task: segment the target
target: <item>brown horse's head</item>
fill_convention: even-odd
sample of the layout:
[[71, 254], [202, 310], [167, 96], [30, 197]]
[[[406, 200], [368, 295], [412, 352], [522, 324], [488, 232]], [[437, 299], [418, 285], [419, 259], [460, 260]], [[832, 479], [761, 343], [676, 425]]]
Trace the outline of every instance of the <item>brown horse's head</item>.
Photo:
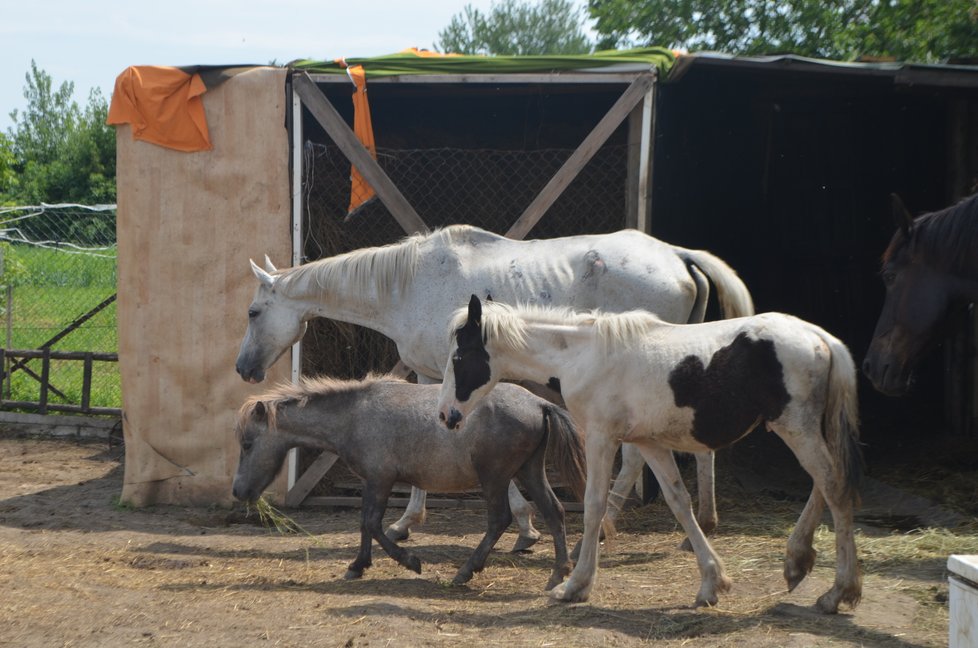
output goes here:
[[[953, 262], [970, 241], [966, 240], [945, 240], [952, 238], [971, 239], [961, 227], [949, 227], [952, 208], [923, 216], [914, 221], [898, 197], [893, 196], [895, 215], [898, 221], [898, 228], [884, 254], [881, 274], [886, 290], [885, 300], [863, 366], [863, 371], [878, 391], [887, 395], [900, 396], [908, 390], [912, 380], [913, 371], [928, 348], [936, 342], [949, 310], [957, 303], [966, 303], [975, 299], [975, 281], [967, 276], [970, 270]], [[973, 198], [958, 206], [978, 202]]]

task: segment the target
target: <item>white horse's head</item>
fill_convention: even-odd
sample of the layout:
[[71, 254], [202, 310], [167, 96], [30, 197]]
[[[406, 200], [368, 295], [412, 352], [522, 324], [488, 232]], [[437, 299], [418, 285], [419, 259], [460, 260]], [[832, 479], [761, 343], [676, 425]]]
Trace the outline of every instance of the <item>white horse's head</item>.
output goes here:
[[266, 255], [266, 270], [251, 261], [251, 269], [260, 283], [248, 310], [248, 327], [241, 344], [236, 364], [236, 370], [243, 379], [253, 384], [264, 380], [266, 370], [287, 350], [302, 337], [306, 329], [305, 310], [302, 305], [285, 297], [276, 288], [278, 275], [271, 274], [277, 271]]
[[488, 394], [499, 381], [499, 375], [493, 368], [492, 358], [487, 350], [482, 324], [482, 304], [477, 296], [472, 295], [464, 322], [452, 332], [451, 347], [439, 398], [439, 418], [449, 430], [458, 428], [481, 400]]

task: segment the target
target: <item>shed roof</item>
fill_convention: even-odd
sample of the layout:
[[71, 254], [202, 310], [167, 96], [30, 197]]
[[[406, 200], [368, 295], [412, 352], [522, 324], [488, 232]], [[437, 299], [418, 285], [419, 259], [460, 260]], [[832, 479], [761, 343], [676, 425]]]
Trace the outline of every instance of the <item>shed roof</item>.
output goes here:
[[413, 49], [393, 54], [375, 57], [339, 59], [332, 61], [298, 60], [288, 64], [291, 68], [313, 74], [332, 74], [345, 75], [349, 66], [362, 65], [368, 79], [401, 75], [488, 74], [571, 72], [641, 72], [656, 69], [660, 76], [666, 75], [677, 58], [673, 51], [661, 46], [626, 50], [607, 50], [585, 55], [495, 56], [467, 55], [442, 55]]
[[894, 85], [909, 85], [978, 88], [978, 65], [956, 64], [929, 64], [902, 62], [848, 62], [812, 58], [789, 54], [766, 56], [740, 56], [711, 52], [679, 55], [666, 76], [659, 77], [667, 82], [674, 83], [681, 81], [692, 69], [721, 69], [751, 71], [762, 73], [784, 73], [811, 74], [869, 78], [892, 81]]

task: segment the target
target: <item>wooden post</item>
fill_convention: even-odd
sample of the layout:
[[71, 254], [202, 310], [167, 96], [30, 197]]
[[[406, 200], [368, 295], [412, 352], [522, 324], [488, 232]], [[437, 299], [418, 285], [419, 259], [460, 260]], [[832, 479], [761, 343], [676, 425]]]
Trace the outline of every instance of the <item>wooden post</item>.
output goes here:
[[307, 74], [304, 72], [293, 76], [293, 88], [305, 105], [364, 178], [373, 188], [381, 200], [405, 231], [410, 234], [427, 232], [428, 228], [423, 221], [403, 195], [360, 142], [352, 130]]
[[527, 208], [506, 234], [508, 238], [521, 239], [525, 237], [594, 155], [639, 102], [643, 99], [653, 86], [655, 78], [654, 73], [650, 72], [638, 76], [584, 140]]

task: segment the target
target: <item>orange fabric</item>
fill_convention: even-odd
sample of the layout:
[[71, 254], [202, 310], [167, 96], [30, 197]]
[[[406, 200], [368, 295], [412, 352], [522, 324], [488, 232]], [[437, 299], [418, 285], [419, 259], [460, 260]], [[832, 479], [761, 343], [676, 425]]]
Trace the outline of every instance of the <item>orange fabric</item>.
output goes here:
[[[348, 74], [355, 84], [356, 89], [353, 95], [354, 117], [354, 133], [375, 160], [376, 158], [376, 149], [366, 89], [366, 82], [364, 68], [358, 64], [347, 69]], [[351, 192], [348, 216], [375, 197], [375, 191], [366, 181], [355, 167], [351, 167]]]
[[411, 47], [401, 51], [404, 54], [413, 54], [420, 57], [437, 57], [456, 56], [460, 56], [459, 54], [451, 53], [442, 53], [434, 51], [422, 49], [418, 49], [417, 47]]
[[131, 124], [134, 139], [143, 140], [165, 147], [187, 152], [211, 150], [211, 144], [201, 95], [206, 91], [206, 87], [198, 74], [191, 75], [177, 68], [156, 66], [133, 66], [128, 68], [117, 77], [107, 120], [108, 125]]

